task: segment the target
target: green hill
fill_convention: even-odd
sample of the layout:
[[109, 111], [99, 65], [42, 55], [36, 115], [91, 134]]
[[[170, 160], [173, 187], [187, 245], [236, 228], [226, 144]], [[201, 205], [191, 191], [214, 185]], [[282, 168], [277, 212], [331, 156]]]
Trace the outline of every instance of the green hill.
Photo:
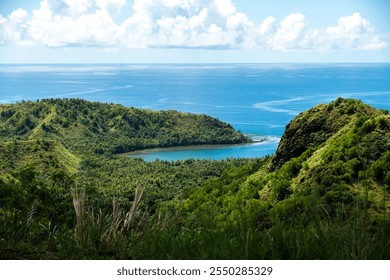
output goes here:
[[117, 154], [147, 148], [204, 144], [230, 144], [248, 141], [242, 134], [237, 132], [229, 125], [206, 115], [198, 115], [173, 111], [155, 111], [124, 107], [119, 105], [90, 102], [78, 99], [48, 99], [37, 102], [25, 102], [9, 105], [0, 105], [0, 141], [49, 139], [56, 140], [72, 152], [86, 154], [99, 154], [108, 153]]
[[[366, 258], [390, 256], [389, 243], [380, 239], [389, 240], [390, 200], [390, 115], [385, 111], [375, 109], [356, 100], [340, 98], [328, 105], [319, 105], [299, 115], [288, 125], [277, 150], [272, 158], [264, 159], [262, 166], [247, 166], [225, 170], [221, 178], [208, 181], [191, 193], [186, 200], [179, 202], [176, 206], [186, 220], [185, 225], [192, 228], [195, 221], [197, 228], [217, 228], [222, 232], [235, 232], [249, 246], [258, 246], [265, 242], [269, 244], [268, 237], [275, 239], [273, 245], [278, 247], [267, 247], [263, 250], [252, 251], [252, 258], [328, 258], [332, 256], [336, 258]], [[250, 231], [253, 235], [245, 237], [240, 234]], [[228, 248], [229, 254], [233, 252], [233, 248]], [[379, 243], [370, 245], [370, 241]]]
[[[43, 257], [35, 251], [46, 239], [41, 236], [43, 231], [54, 228], [66, 236], [67, 242], [74, 240], [73, 231], [76, 221], [72, 200], [77, 189], [88, 193], [90, 207], [105, 211], [111, 208], [114, 199], [123, 207], [131, 207], [132, 199], [137, 188], [144, 187], [143, 206], [146, 215], [152, 215], [159, 203], [180, 196], [189, 189], [196, 187], [208, 178], [218, 176], [229, 166], [239, 164], [243, 160], [231, 160], [218, 162], [190, 160], [173, 164], [166, 162], [147, 163], [141, 160], [113, 156], [117, 154], [152, 147], [164, 147], [180, 145], [241, 143], [249, 140], [229, 125], [208, 116], [170, 111], [155, 111], [130, 108], [119, 105], [98, 103], [75, 99], [49, 99], [36, 102], [24, 102], [0, 105], [0, 258], [20, 258], [24, 255], [30, 258], [39, 258]], [[44, 258], [48, 258], [50, 254], [42, 253]]]
[[377, 116], [383, 115], [383, 113], [376, 109], [357, 100], [345, 100], [341, 98], [329, 104], [324, 104], [318, 105], [311, 109], [302, 113], [292, 120], [287, 126], [271, 164], [270, 169], [274, 170], [292, 158], [299, 156], [309, 148], [315, 148], [326, 141], [331, 137], [336, 134], [347, 125], [362, 117], [373, 118]]
[[2, 172], [11, 173], [27, 165], [32, 165], [38, 170], [40, 170], [49, 174], [56, 170], [62, 170], [69, 174], [74, 174], [79, 167], [80, 159], [75, 156], [65, 149], [61, 144], [54, 140], [15, 140], [17, 141], [4, 142], [0, 142], [0, 166]]
[[[244, 205], [240, 203], [240, 207], [250, 207], [251, 203], [266, 204], [275, 208], [278, 204], [301, 203], [301, 210], [305, 209], [304, 204], [309, 202], [313, 195], [322, 201], [324, 206], [330, 207], [335, 204], [341, 204], [355, 206], [357, 201], [364, 198], [369, 206], [373, 219], [390, 210], [390, 201], [386, 196], [390, 189], [390, 114], [373, 108], [359, 101], [341, 98], [327, 105], [319, 105], [301, 114], [290, 122], [275, 154], [272, 158], [265, 159], [262, 167], [257, 170], [248, 173], [248, 169], [234, 170], [234, 182], [240, 182], [233, 193], [228, 187], [223, 178], [212, 183], [216, 183], [216, 189], [218, 194], [214, 199], [223, 200], [223, 196], [227, 195], [226, 199], [245, 201]], [[286, 215], [291, 217], [297, 211], [286, 211]], [[194, 196], [203, 191], [201, 187], [195, 191]], [[211, 190], [209, 181], [203, 188]], [[209, 199], [207, 203], [213, 204]]]

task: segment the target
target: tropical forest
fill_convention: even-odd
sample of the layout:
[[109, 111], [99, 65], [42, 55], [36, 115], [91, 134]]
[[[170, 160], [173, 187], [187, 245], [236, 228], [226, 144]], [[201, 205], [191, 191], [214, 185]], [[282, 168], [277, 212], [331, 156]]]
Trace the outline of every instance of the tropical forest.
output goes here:
[[373, 107], [358, 100], [339, 98], [330, 103], [318, 105], [297, 115], [287, 126], [276, 151], [272, 156], [256, 158], [231, 158], [223, 160], [200, 160], [196, 159], [148, 162], [141, 159], [128, 157], [127, 153], [146, 149], [195, 145], [212, 145], [248, 143], [252, 140], [228, 124], [210, 116], [173, 111], [155, 111], [105, 103], [91, 102], [80, 99], [45, 99], [0, 105], [0, 259], [158, 259], [382, 259], [390, 259], [390, 116], [388, 111]]

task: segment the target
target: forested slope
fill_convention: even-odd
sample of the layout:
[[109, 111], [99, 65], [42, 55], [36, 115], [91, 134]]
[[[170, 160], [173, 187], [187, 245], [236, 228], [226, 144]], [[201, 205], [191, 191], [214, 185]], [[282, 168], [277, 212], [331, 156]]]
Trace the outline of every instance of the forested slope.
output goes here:
[[[0, 134], [3, 140], [0, 144], [0, 258], [74, 258], [204, 259], [390, 259], [390, 116], [387, 111], [376, 109], [357, 100], [339, 98], [329, 104], [322, 104], [302, 113], [290, 122], [275, 154], [271, 157], [247, 160], [203, 161], [196, 160], [147, 163], [141, 160], [113, 156], [123, 144], [121, 140], [140, 139], [147, 144], [156, 135], [156, 146], [172, 137], [182, 144], [189, 131], [200, 132], [199, 139], [220, 135], [241, 141], [246, 139], [226, 125], [208, 117], [172, 112], [153, 112], [113, 105], [90, 103], [78, 100], [49, 100], [36, 103], [29, 102], [1, 106]], [[136, 112], [138, 117], [127, 118], [118, 113], [104, 118], [117, 109], [128, 114]], [[88, 104], [85, 114], [76, 104], [80, 103]], [[123, 150], [145, 147], [150, 144], [132, 145]], [[160, 121], [165, 124], [158, 128], [151, 125]], [[169, 127], [176, 133], [160, 133]], [[191, 124], [197, 119], [200, 124]], [[121, 128], [128, 132], [118, 132]]]
[[[41, 237], [42, 231], [59, 230], [69, 244], [59, 246], [74, 246], [72, 230], [76, 225], [73, 201], [78, 190], [85, 193], [88, 204], [83, 204], [90, 209], [106, 212], [111, 210], [114, 201], [123, 208], [130, 208], [137, 189], [144, 189], [141, 208], [144, 212], [145, 217], [153, 214], [160, 203], [182, 196], [190, 189], [198, 186], [207, 179], [220, 176], [224, 169], [230, 166], [246, 164], [247, 160], [205, 161], [191, 160], [173, 163], [160, 161], [152, 163], [147, 163], [141, 160], [115, 156], [115, 154], [146, 148], [196, 144], [223, 144], [245, 142], [249, 140], [227, 124], [205, 115], [197, 115], [172, 111], [152, 111], [126, 107], [119, 105], [95, 103], [77, 99], [48, 99], [37, 102], [24, 102], [0, 105], [0, 258], [50, 258], [52, 250], [58, 253], [58, 248], [47, 248], [41, 252], [37, 248], [45, 248], [47, 239]], [[67, 258], [66, 254], [62, 251], [61, 256]]]
[[47, 99], [37, 102], [23, 102], [15, 104], [0, 106], [0, 141], [50, 139], [56, 140], [72, 152], [86, 154], [101, 154], [106, 153], [117, 154], [146, 148], [176, 146], [199, 144], [230, 144], [248, 141], [244, 136], [233, 129], [230, 125], [205, 115], [198, 115], [173, 111], [155, 111], [125, 107], [120, 105], [99, 103], [76, 99]]
[[[265, 159], [260, 168], [253, 170], [243, 167], [227, 169], [220, 178], [207, 181], [200, 187], [191, 191], [187, 199], [176, 203], [175, 208], [180, 210], [185, 226], [193, 229], [200, 228], [218, 229], [232, 239], [232, 231], [250, 248], [255, 247], [259, 250], [242, 251], [239, 255], [250, 254], [246, 257], [261, 258], [339, 258], [377, 258], [390, 257], [390, 116], [387, 111], [375, 109], [356, 100], [340, 98], [327, 105], [319, 105], [299, 115], [288, 125], [275, 155], [269, 159]], [[226, 250], [233, 254], [234, 246]]]

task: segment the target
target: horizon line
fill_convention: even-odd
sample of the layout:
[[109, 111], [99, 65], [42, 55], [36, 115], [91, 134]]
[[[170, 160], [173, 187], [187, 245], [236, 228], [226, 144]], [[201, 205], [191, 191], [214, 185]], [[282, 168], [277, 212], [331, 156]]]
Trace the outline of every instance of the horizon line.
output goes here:
[[352, 62], [345, 61], [345, 62], [340, 61], [328, 62], [307, 62], [301, 61], [303, 62], [25, 62], [0, 62], [0, 65], [212, 65], [217, 65], [215, 64], [224, 65], [235, 65], [250, 65], [271, 64], [275, 65], [290, 64], [390, 64], [390, 61], [384, 61], [380, 62], [376, 61], [368, 62], [367, 61], [359, 62], [360, 61]]

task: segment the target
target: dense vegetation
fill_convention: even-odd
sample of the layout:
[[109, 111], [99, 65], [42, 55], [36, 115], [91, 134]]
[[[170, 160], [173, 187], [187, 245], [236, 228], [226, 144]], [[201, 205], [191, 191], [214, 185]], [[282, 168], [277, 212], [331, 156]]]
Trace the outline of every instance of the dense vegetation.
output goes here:
[[[212, 135], [227, 136], [235, 141], [245, 141], [244, 137], [226, 125], [208, 117], [172, 112], [154, 112], [77, 100], [46, 100], [36, 103], [29, 102], [0, 106], [0, 258], [64, 258], [210, 259], [389, 259], [390, 254], [390, 116], [387, 111], [379, 110], [355, 100], [340, 98], [328, 105], [322, 104], [297, 116], [287, 127], [277, 151], [273, 157], [247, 160], [203, 161], [195, 160], [147, 163], [141, 160], [115, 156], [119, 152], [148, 147], [187, 144], [187, 134], [192, 131], [192, 143], [204, 143]], [[110, 108], [124, 112], [112, 116]], [[59, 119], [70, 121], [65, 127]], [[144, 124], [134, 128], [141, 118]], [[177, 140], [169, 143], [170, 136]]]
[[191, 145], [196, 144], [230, 144], [248, 141], [242, 134], [235, 131], [230, 125], [205, 115], [198, 115], [173, 111], [155, 111], [124, 107], [119, 105], [90, 102], [79, 99], [46, 99], [39, 102], [23, 102], [11, 105], [1, 105], [0, 110], [0, 136], [3, 141], [39, 139], [51, 139], [56, 140], [72, 152], [79, 154], [102, 154], [106, 153], [117, 154], [148, 148]]

